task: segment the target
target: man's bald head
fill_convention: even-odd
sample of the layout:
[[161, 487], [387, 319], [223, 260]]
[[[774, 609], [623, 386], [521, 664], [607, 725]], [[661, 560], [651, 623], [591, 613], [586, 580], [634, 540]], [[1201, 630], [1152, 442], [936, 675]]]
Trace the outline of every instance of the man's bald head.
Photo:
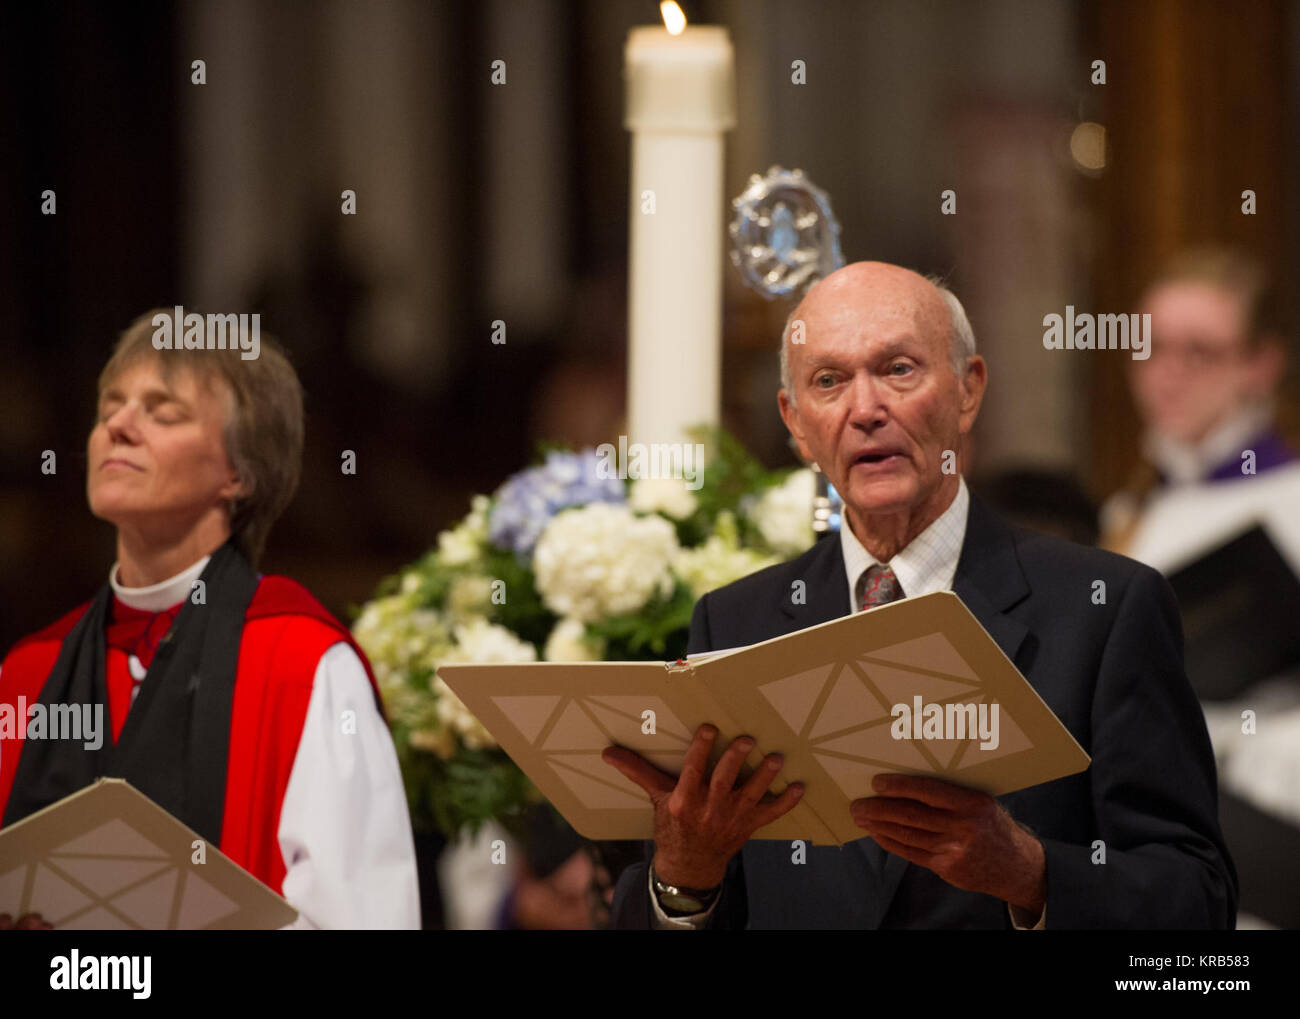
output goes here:
[[780, 354], [781, 384], [792, 402], [797, 402], [790, 372], [789, 344], [792, 325], [798, 320], [807, 321], [806, 317], [824, 301], [833, 301], [845, 309], [862, 306], [888, 292], [892, 298], [901, 292], [913, 295], [920, 305], [940, 314], [948, 333], [950, 360], [955, 374], [961, 376], [967, 362], [976, 352], [975, 337], [963, 307], [957, 297], [938, 276], [924, 276], [904, 268], [883, 262], [857, 262], [846, 266], [817, 282], [805, 295], [788, 317], [781, 335]]

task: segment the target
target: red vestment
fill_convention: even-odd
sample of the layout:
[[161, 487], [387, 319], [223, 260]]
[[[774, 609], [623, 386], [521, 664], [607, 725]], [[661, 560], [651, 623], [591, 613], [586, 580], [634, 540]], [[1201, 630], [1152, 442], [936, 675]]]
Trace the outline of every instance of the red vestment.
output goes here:
[[[284, 576], [264, 576], [245, 614], [233, 697], [222, 832], [219, 850], [280, 894], [286, 869], [278, 842], [280, 811], [295, 759], [320, 658], [331, 646], [344, 641], [353, 648], [378, 692], [369, 663], [348, 632], [303, 586]], [[182, 605], [157, 613], [134, 609], [113, 598], [112, 617], [105, 630], [108, 710], [114, 744], [123, 728], [135, 683], [127, 663], [133, 653], [147, 669], [158, 640], [163, 636]], [[59, 655], [63, 641], [89, 607], [89, 601], [47, 627], [17, 642], [0, 667], [0, 705], [11, 704], [16, 716], [21, 696], [28, 707], [38, 702], [43, 687]], [[0, 818], [4, 814], [24, 741], [6, 739], [0, 751]]]

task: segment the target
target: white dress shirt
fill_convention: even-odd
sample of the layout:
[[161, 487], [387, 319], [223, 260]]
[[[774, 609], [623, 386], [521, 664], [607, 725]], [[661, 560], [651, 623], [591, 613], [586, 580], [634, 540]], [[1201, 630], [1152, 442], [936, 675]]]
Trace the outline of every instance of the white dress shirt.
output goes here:
[[[286, 929], [419, 929], [420, 911], [414, 844], [403, 784], [391, 736], [374, 702], [373, 689], [360, 659], [348, 644], [341, 641], [327, 649], [318, 664], [298, 748], [282, 802], [277, 838], [286, 869], [282, 895], [300, 914]], [[117, 581], [117, 563], [109, 573], [112, 590], [125, 605], [145, 611], [161, 611], [184, 600], [209, 560], [205, 559], [162, 583], [143, 588], [124, 588]], [[356, 732], [345, 731], [339, 720], [351, 710]], [[137, 660], [132, 662], [131, 674], [144, 676]]]
[[[969, 507], [969, 493], [963, 477], [959, 477], [957, 494], [942, 514], [888, 562], [898, 581], [904, 598], [952, 589], [965, 534]], [[840, 532], [840, 542], [847, 578], [847, 604], [856, 612], [856, 587], [861, 574], [879, 562], [866, 549], [848, 525], [846, 514]], [[651, 881], [650, 888], [655, 925], [662, 929], [697, 929], [706, 925], [714, 906], [702, 913], [679, 918], [669, 917], [661, 909]], [[1044, 929], [1046, 909], [1037, 919], [1008, 904], [1013, 926], [1017, 929]]]
[[[902, 597], [913, 597], [951, 589], [964, 539], [969, 506], [969, 494], [964, 479], [959, 476], [958, 490], [952, 501], [939, 517], [887, 562], [902, 588]], [[856, 612], [856, 587], [861, 574], [879, 562], [866, 549], [848, 525], [840, 528], [840, 543], [845, 564], [848, 587], [848, 603]], [[847, 514], [842, 517], [847, 525]]]

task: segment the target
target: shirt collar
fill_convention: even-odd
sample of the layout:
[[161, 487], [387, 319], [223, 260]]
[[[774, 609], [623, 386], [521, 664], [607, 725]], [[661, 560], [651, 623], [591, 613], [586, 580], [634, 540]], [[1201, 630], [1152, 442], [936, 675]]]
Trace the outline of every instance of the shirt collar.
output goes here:
[[[888, 562], [900, 585], [906, 598], [951, 589], [964, 540], [969, 507], [969, 494], [963, 477], [959, 476], [958, 491], [947, 509], [933, 522]], [[856, 584], [863, 571], [879, 563], [864, 547], [848, 525], [847, 515], [843, 515], [840, 537], [848, 584], [850, 604], [856, 608]]]
[[1143, 437], [1144, 454], [1173, 485], [1197, 483], [1213, 473], [1214, 469], [1233, 459], [1239, 460], [1246, 445], [1267, 429], [1275, 413], [1271, 400], [1262, 400], [1247, 405], [1228, 417], [1197, 443], [1186, 443], [1150, 431]]
[[131, 608], [152, 612], [160, 612], [182, 602], [188, 595], [195, 581], [199, 578], [211, 557], [205, 555], [201, 560], [180, 573], [159, 583], [145, 587], [129, 588], [122, 586], [118, 581], [119, 565], [116, 561], [111, 569], [109, 580], [112, 590], [119, 601]]

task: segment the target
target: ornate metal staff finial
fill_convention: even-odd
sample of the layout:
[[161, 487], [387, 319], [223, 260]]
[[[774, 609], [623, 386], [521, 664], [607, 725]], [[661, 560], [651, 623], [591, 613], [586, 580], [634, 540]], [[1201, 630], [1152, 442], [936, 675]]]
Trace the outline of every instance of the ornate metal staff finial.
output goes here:
[[732, 241], [731, 258], [748, 286], [770, 299], [795, 295], [844, 264], [839, 242], [840, 227], [834, 216], [827, 193], [813, 184], [800, 169], [788, 170], [774, 164], [764, 176], [752, 175], [745, 191], [731, 202], [736, 213], [728, 228]]

